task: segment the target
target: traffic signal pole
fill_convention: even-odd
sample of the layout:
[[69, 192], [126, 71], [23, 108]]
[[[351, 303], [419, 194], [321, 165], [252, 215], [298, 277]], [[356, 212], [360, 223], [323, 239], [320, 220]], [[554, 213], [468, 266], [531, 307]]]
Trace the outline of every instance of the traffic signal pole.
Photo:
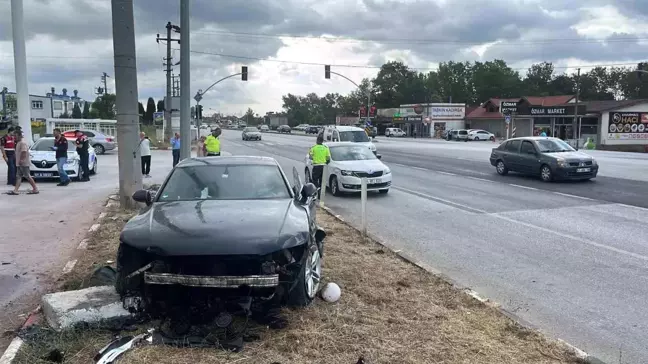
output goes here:
[[[334, 74], [345, 79], [350, 82], [354, 85], [359, 89], [361, 89], [361, 87], [354, 81], [349, 78], [348, 77], [336, 72], [330, 70], [330, 65], [325, 65], [325, 79], [330, 79], [330, 74]], [[370, 119], [369, 114], [369, 110], [371, 106], [371, 92], [369, 89], [366, 94], [368, 102], [367, 107], [367, 119]]]
[[181, 86], [180, 97], [180, 129], [181, 141], [180, 160], [191, 157], [191, 122], [190, 75], [190, 0], [181, 0], [180, 6], [180, 18], [181, 22], [180, 27], [181, 40], [180, 44], [181, 56], [180, 73], [182, 76], [180, 82]]
[[16, 96], [18, 116], [18, 123], [22, 130], [23, 134], [27, 141], [31, 144], [33, 140], [31, 125], [31, 107], [28, 85], [25, 33], [24, 26], [24, 12], [22, 0], [11, 0], [11, 10], [13, 39], [14, 63], [16, 86]]

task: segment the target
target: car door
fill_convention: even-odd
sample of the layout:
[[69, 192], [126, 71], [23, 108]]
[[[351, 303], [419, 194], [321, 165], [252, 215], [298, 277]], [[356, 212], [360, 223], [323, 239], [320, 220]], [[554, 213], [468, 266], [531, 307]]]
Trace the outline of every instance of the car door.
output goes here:
[[509, 170], [519, 172], [520, 164], [520, 152], [521, 140], [509, 140], [506, 145], [505, 150], [502, 155], [502, 160], [503, 158], [505, 164]]
[[539, 172], [541, 163], [540, 159], [538, 157], [538, 152], [534, 145], [531, 141], [527, 140], [523, 140], [521, 144], [519, 158], [519, 164], [520, 172], [527, 174], [535, 174]]

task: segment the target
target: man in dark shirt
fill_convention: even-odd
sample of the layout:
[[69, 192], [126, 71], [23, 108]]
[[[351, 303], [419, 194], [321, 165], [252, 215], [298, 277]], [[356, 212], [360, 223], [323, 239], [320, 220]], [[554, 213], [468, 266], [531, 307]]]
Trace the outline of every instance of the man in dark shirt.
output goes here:
[[53, 132], [55, 138], [54, 145], [51, 149], [55, 150], [58, 172], [59, 172], [60, 182], [57, 186], [66, 186], [70, 183], [70, 179], [65, 170], [65, 166], [67, 163], [68, 141], [63, 135], [60, 129], [56, 128]]
[[90, 180], [89, 175], [90, 175], [89, 166], [89, 139], [79, 130], [75, 130], [76, 140], [75, 142], [76, 146], [76, 150], [80, 160], [80, 166], [79, 171], [81, 174], [79, 181], [86, 182]]

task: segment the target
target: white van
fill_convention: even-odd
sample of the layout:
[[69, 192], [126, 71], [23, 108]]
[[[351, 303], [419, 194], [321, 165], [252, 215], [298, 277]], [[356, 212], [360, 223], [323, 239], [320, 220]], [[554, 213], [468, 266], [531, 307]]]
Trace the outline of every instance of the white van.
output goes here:
[[403, 137], [406, 135], [404, 131], [399, 128], [386, 128], [385, 132], [385, 136], [388, 137]]
[[361, 128], [352, 126], [326, 126], [323, 131], [324, 142], [347, 142], [360, 143], [367, 146], [373, 153], [377, 155], [377, 151], [375, 145], [371, 141], [365, 130]]

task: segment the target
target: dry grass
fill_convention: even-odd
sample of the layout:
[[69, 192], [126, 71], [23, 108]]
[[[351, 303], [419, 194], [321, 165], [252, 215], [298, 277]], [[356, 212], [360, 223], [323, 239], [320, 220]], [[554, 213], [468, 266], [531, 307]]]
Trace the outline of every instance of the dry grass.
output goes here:
[[[141, 363], [300, 363], [355, 364], [362, 355], [368, 364], [389, 363], [427, 364], [432, 363], [530, 363], [583, 363], [561, 345], [548, 339], [536, 332], [522, 328], [493, 308], [480, 303], [457, 290], [444, 281], [404, 261], [386, 249], [374, 243], [362, 243], [357, 232], [321, 210], [318, 223], [329, 233], [325, 243], [324, 273], [327, 280], [338, 283], [342, 288], [342, 299], [333, 305], [319, 300], [304, 310], [286, 310], [289, 327], [280, 331], [263, 330], [259, 341], [247, 344], [241, 353], [230, 353], [215, 349], [180, 349], [169, 347], [144, 347], [129, 352], [119, 361], [124, 364]], [[95, 331], [83, 335], [83, 341], [73, 335], [58, 345], [67, 348], [66, 363], [87, 363], [95, 351], [111, 339], [105, 332]], [[29, 363], [35, 363], [44, 351], [42, 344], [39, 356], [31, 355]], [[106, 245], [116, 244], [116, 240], [110, 241], [98, 239]], [[97, 247], [106, 253], [113, 248]], [[89, 259], [85, 264], [88, 270], [92, 265]]]

